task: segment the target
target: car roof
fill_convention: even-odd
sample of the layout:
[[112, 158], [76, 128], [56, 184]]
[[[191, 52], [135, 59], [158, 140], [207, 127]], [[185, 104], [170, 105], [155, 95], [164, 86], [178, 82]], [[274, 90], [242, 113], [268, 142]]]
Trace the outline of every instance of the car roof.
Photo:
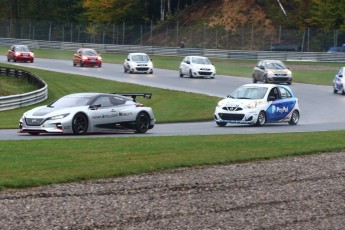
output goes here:
[[129, 55], [148, 55], [145, 53], [129, 53]]
[[69, 94], [62, 97], [80, 97], [91, 98], [95, 98], [95, 97], [103, 95], [104, 96], [115, 96], [129, 99], [129, 97], [121, 95], [121, 94], [104, 93], [92, 92], [85, 92], [81, 93], [77, 93]]
[[204, 56], [199, 56], [193, 55], [191, 56], [187, 56], [185, 57], [196, 58], [208, 58]]
[[265, 60], [261, 60], [261, 61], [268, 62], [283, 62], [279, 60], [263, 59]]

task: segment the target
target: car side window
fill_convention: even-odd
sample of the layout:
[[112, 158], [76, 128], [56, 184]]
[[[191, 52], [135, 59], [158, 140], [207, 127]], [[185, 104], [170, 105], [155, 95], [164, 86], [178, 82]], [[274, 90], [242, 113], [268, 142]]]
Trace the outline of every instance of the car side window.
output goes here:
[[104, 107], [114, 106], [113, 105], [111, 102], [109, 97], [107, 96], [102, 96], [98, 98], [97, 98], [93, 104], [96, 105], [101, 105], [101, 108]]
[[282, 99], [287, 98], [291, 98], [292, 96], [290, 92], [286, 89], [282, 87], [279, 87], [280, 93]]
[[277, 87], [273, 87], [275, 88], [272, 88], [268, 96], [268, 97], [272, 97], [273, 96], [276, 100], [281, 98], [279, 92], [278, 88]]
[[116, 105], [114, 106], [123, 104], [127, 101], [126, 100], [120, 97], [114, 96], [109, 98], [111, 99], [110, 100], [113, 106], [114, 105]]

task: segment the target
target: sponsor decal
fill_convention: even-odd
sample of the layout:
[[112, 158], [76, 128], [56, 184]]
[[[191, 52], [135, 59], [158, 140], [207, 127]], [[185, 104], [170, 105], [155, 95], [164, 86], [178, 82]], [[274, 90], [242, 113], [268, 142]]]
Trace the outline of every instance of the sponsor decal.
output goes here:
[[133, 114], [131, 112], [125, 113], [121, 113], [120, 111], [119, 116], [131, 116]]
[[277, 107], [273, 105], [272, 108], [272, 113], [276, 113], [274, 112], [281, 113], [287, 113], [288, 111], [288, 107], [282, 106], [284, 107]]

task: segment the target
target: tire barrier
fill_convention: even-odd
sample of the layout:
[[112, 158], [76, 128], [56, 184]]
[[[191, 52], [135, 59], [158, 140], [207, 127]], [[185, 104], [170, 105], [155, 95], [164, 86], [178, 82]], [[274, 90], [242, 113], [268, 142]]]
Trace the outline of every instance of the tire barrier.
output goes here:
[[18, 78], [25, 80], [30, 84], [32, 84], [38, 88], [37, 90], [21, 94], [0, 97], [0, 111], [10, 110], [13, 109], [39, 103], [47, 99], [48, 97], [48, 86], [42, 79], [35, 75], [29, 72], [17, 69], [8, 68], [0, 67], [0, 76], [10, 76]]

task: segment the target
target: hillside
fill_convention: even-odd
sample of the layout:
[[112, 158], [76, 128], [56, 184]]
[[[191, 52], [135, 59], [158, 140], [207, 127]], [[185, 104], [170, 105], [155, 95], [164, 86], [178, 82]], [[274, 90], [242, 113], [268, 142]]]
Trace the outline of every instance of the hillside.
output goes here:
[[[176, 17], [171, 19], [160, 25], [154, 34], [153, 43], [165, 42], [169, 39], [172, 46], [176, 45], [180, 41], [185, 41], [186, 47], [207, 48], [251, 49], [261, 49], [268, 46], [275, 31], [273, 23], [263, 9], [257, 4], [255, 0], [213, 0], [211, 1], [203, 1], [193, 5], [183, 11]], [[167, 27], [169, 27], [170, 36], [167, 35]], [[260, 36], [260, 39], [254, 39]], [[178, 38], [175, 37], [178, 33]]]

